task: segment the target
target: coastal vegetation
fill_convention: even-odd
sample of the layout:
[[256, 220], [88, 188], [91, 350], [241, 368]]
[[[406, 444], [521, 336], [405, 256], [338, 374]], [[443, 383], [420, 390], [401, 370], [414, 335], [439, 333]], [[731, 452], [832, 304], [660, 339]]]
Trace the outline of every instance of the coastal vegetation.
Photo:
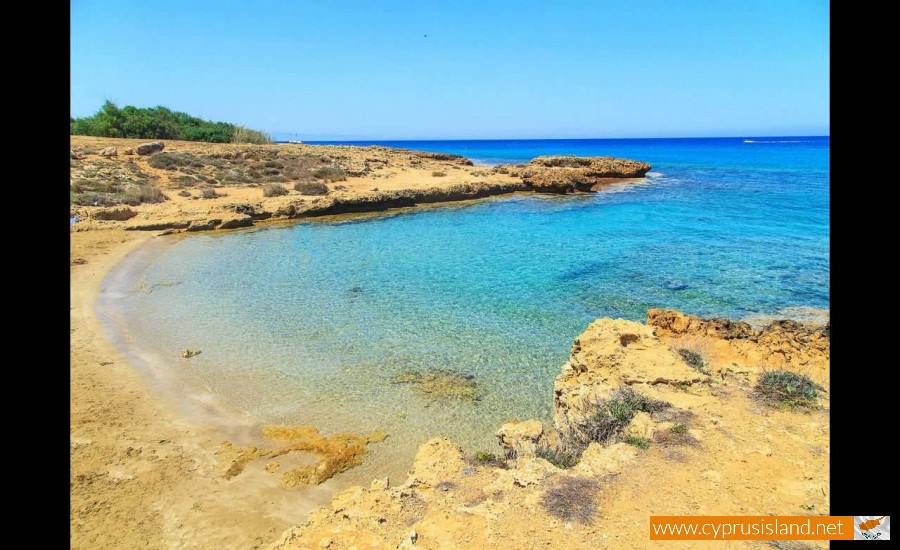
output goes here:
[[807, 376], [784, 370], [774, 370], [762, 373], [754, 390], [755, 396], [761, 401], [770, 405], [792, 409], [810, 409], [816, 407], [819, 393], [823, 388], [814, 382]]
[[140, 108], [130, 105], [120, 108], [111, 101], [107, 100], [96, 114], [88, 117], [70, 118], [70, 134], [100, 137], [149, 139], [168, 139], [222, 143], [272, 143], [271, 138], [266, 133], [230, 123], [209, 121], [164, 107]]
[[331, 166], [329, 167], [325, 167], [315, 170], [312, 175], [317, 178], [329, 181], [345, 181], [347, 178], [347, 174], [341, 167], [335, 166]]
[[286, 195], [289, 193], [288, 189], [281, 184], [277, 183], [268, 183], [263, 185], [263, 197], [274, 197]]
[[595, 498], [600, 489], [599, 483], [594, 479], [582, 477], [556, 476], [542, 494], [540, 502], [544, 509], [550, 514], [565, 521], [575, 521], [585, 524], [590, 523], [597, 511]]
[[294, 185], [294, 189], [304, 195], [327, 195], [329, 191], [328, 186], [324, 183], [312, 181], [299, 181]]
[[702, 373], [709, 374], [706, 364], [702, 356], [697, 352], [684, 348], [680, 348], [676, 351], [688, 365]]

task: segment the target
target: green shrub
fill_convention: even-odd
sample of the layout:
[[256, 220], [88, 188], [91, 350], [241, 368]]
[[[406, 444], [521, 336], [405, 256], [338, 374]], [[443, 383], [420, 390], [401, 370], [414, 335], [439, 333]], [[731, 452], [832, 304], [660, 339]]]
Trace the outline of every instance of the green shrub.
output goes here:
[[277, 183], [268, 183], [262, 186], [264, 197], [274, 197], [286, 195], [289, 193], [288, 189], [282, 185]]
[[567, 449], [542, 446], [538, 446], [535, 451], [536, 456], [544, 459], [560, 469], [568, 469], [577, 465], [580, 460], [583, 449]]
[[209, 187], [205, 187], [201, 189], [201, 198], [206, 199], [214, 199], [222, 196], [213, 188]]
[[431, 177], [445, 177], [447, 174], [445, 172], [439, 171], [433, 171], [431, 175], [433, 176]]
[[636, 436], [626, 436], [623, 440], [624, 443], [638, 447], [642, 449], [649, 449], [651, 442], [647, 439]]
[[595, 411], [577, 424], [569, 426], [567, 432], [563, 434], [563, 440], [560, 447], [570, 449], [584, 448], [592, 441], [604, 443], [618, 437], [637, 412], [655, 413], [670, 407], [669, 403], [649, 398], [636, 393], [629, 386], [625, 386], [612, 392], [608, 399], [585, 403], [585, 409]]
[[329, 190], [328, 186], [326, 184], [319, 182], [301, 182], [303, 181], [295, 183], [294, 189], [304, 195], [324, 195], [328, 194]]
[[770, 405], [793, 409], [800, 408], [816, 408], [819, 392], [825, 390], [806, 376], [785, 370], [767, 371], [761, 376], [754, 390], [754, 395], [760, 400]]
[[345, 181], [347, 178], [346, 172], [340, 167], [324, 167], [318, 169], [313, 172], [313, 176], [317, 178], [329, 181]]
[[231, 142], [270, 143], [271, 141], [266, 134], [228, 123], [208, 121], [180, 112], [174, 112], [165, 107], [141, 108], [130, 106], [120, 108], [110, 101], [106, 101], [98, 112], [91, 116], [70, 120], [70, 134], [103, 137], [154, 139], [173, 139], [225, 143]]
[[122, 202], [126, 204], [133, 205], [144, 203], [159, 203], [168, 199], [159, 188], [153, 185], [145, 184], [138, 184], [140, 185], [129, 186], [125, 191]]
[[152, 167], [159, 169], [165, 169], [174, 170], [180, 167], [187, 167], [197, 163], [201, 164], [194, 156], [189, 153], [163, 152], [151, 156], [147, 163]]
[[708, 374], [707, 366], [702, 356], [698, 353], [685, 348], [681, 348], [676, 351], [688, 365], [704, 374]]
[[477, 451], [475, 454], [475, 458], [480, 462], [491, 462], [497, 460], [497, 456], [492, 453], [489, 453], [481, 451]]

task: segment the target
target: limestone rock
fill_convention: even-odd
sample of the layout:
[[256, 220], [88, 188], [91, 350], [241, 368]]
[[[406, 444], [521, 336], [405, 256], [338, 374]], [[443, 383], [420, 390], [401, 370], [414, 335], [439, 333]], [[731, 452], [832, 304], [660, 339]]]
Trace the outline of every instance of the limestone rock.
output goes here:
[[114, 157], [118, 155], [118, 151], [117, 147], [107, 147], [99, 150], [99, 155], [105, 157]]
[[165, 146], [163, 142], [157, 141], [156, 142], [152, 142], [141, 144], [136, 147], [136, 151], [138, 155], [150, 155], [159, 152], [163, 150]]
[[637, 412], [623, 432], [625, 436], [637, 437], [649, 440], [653, 437], [654, 431], [654, 424], [650, 414], [643, 412]]
[[604, 446], [596, 442], [592, 442], [583, 453], [579, 463], [573, 468], [572, 472], [583, 475], [599, 477], [608, 474], [616, 474], [621, 472], [625, 464], [631, 461], [637, 456], [638, 452], [634, 446], [619, 442], [609, 446]]
[[535, 158], [527, 164], [501, 167], [500, 169], [513, 176], [519, 177], [534, 190], [540, 192], [570, 193], [578, 191], [591, 191], [597, 186], [611, 183], [617, 179], [642, 177], [652, 168], [649, 164], [628, 159], [604, 157], [544, 156]]
[[217, 228], [222, 229], [232, 229], [236, 228], [249, 227], [253, 225], [253, 218], [249, 217], [245, 217], [241, 218], [237, 218], [226, 220]]
[[507, 451], [513, 453], [519, 457], [529, 457], [534, 456], [537, 445], [539, 441], [543, 436], [544, 430], [542, 423], [536, 420], [527, 420], [522, 422], [510, 422], [503, 425], [495, 434], [499, 440], [499, 444]]
[[420, 446], [415, 457], [410, 477], [417, 482], [435, 486], [439, 482], [455, 478], [461, 473], [463, 466], [463, 456], [460, 448], [447, 439], [435, 438], [428, 441]]
[[647, 316], [647, 324], [657, 328], [657, 334], [664, 335], [683, 334], [688, 333], [705, 335], [725, 339], [742, 339], [749, 338], [754, 332], [748, 323], [719, 318], [701, 319], [692, 315], [686, 315], [675, 310], [655, 309], [649, 309]]
[[593, 412], [592, 406], [596, 401], [608, 398], [613, 391], [621, 386], [631, 386], [636, 392], [641, 393], [660, 385], [673, 386], [687, 386], [704, 381], [707, 377], [687, 365], [672, 349], [653, 334], [653, 329], [641, 323], [619, 319], [602, 318], [595, 321], [574, 342], [570, 359], [554, 383], [554, 424], [559, 432], [566, 432], [570, 426], [579, 424]]
[[830, 357], [830, 325], [821, 326], [788, 320], [775, 321], [761, 329], [753, 329], [748, 323], [731, 321], [726, 319], [703, 319], [672, 310], [652, 309], [648, 311], [647, 324], [653, 328], [658, 336], [673, 339], [693, 338], [705, 339], [716, 355], [744, 365], [750, 365], [757, 369], [787, 369], [815, 375], [828, 369]]

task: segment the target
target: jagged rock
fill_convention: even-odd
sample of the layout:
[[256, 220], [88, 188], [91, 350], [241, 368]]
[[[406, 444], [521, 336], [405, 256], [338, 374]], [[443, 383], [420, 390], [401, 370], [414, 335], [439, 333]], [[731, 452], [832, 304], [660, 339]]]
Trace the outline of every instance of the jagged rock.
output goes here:
[[165, 146], [163, 142], [158, 141], [156, 142], [152, 142], [141, 144], [136, 147], [136, 151], [138, 155], [150, 155], [159, 152], [163, 150]]
[[503, 425], [495, 434], [499, 438], [499, 443], [507, 452], [512, 453], [518, 457], [530, 457], [534, 456], [536, 448], [544, 433], [544, 429], [542, 423], [536, 420], [528, 420], [521, 422], [510, 422]]
[[686, 315], [675, 310], [655, 309], [649, 309], [647, 316], [647, 324], [657, 328], [656, 334], [669, 335], [690, 333], [699, 334], [725, 339], [733, 339], [748, 338], [755, 333], [748, 323], [719, 318], [701, 319], [692, 315]]
[[746, 323], [720, 319], [703, 319], [672, 310], [652, 309], [648, 311], [647, 323], [654, 328], [657, 335], [669, 339], [700, 339], [706, 341], [713, 354], [732, 362], [751, 366], [755, 369], [791, 369], [813, 375], [826, 370], [830, 359], [830, 325], [820, 326], [788, 320], [774, 321], [762, 329], [756, 330]]
[[578, 474], [589, 476], [601, 477], [607, 474], [616, 474], [621, 472], [625, 464], [633, 460], [637, 455], [637, 450], [634, 446], [620, 442], [609, 446], [605, 446], [593, 441], [584, 451], [579, 462], [572, 471]]
[[650, 414], [641, 411], [636, 413], [624, 430], [624, 435], [641, 438], [649, 440], [652, 439], [654, 432], [654, 423], [650, 415]]
[[628, 159], [605, 157], [543, 156], [531, 160], [528, 164], [503, 166], [496, 169], [520, 178], [536, 192], [570, 193], [578, 191], [592, 191], [595, 187], [610, 183], [623, 178], [641, 178], [652, 168], [649, 164]]
[[118, 155], [118, 151], [117, 147], [107, 147], [99, 150], [99, 155], [105, 157], [114, 157]]

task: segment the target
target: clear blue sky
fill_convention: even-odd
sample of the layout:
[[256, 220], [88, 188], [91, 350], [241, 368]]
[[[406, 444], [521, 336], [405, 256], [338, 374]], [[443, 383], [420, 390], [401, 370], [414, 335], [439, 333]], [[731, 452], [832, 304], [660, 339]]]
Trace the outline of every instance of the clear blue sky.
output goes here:
[[529, 138], [820, 135], [829, 134], [829, 13], [827, 0], [701, 0], [479, 1], [159, 0], [147, 1], [71, 0], [71, 113], [77, 117], [95, 113], [105, 99], [143, 107], [161, 105], [210, 119], [234, 122], [275, 133], [296, 132], [299, 139]]

